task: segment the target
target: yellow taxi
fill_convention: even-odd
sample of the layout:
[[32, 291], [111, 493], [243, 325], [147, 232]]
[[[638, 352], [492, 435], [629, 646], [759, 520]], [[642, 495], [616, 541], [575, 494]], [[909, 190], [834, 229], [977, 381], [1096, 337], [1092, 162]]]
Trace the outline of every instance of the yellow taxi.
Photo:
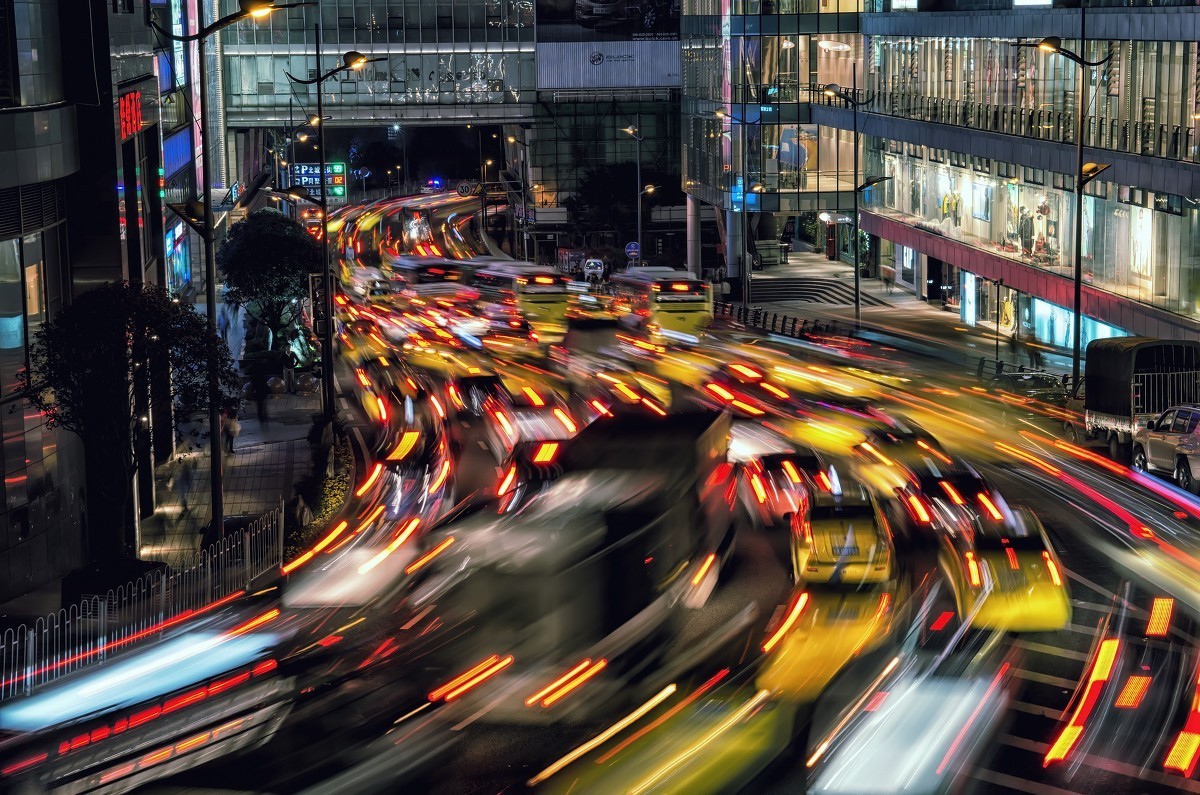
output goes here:
[[796, 582], [859, 585], [885, 583], [893, 577], [894, 554], [886, 520], [881, 516], [864, 488], [858, 483], [842, 481], [838, 493], [820, 492], [806, 512], [796, 515], [792, 543], [794, 573]]
[[1040, 521], [1033, 512], [1026, 509], [1009, 510], [994, 492], [988, 502], [996, 506], [998, 518], [988, 515], [978, 516], [972, 531], [947, 540], [941, 554], [941, 562], [954, 590], [959, 616], [976, 628], [1023, 632], [1055, 631], [1065, 628], [1071, 621], [1072, 611], [1065, 573]]
[[756, 687], [769, 691], [775, 699], [790, 702], [809, 702], [818, 697], [846, 665], [857, 656], [877, 649], [887, 642], [892, 633], [898, 586], [894, 580], [881, 585], [852, 588], [823, 585], [807, 586], [795, 594], [770, 631], [762, 647], [767, 656], [756, 680]]
[[[632, 744], [613, 737], [609, 745], [597, 748], [592, 756], [559, 772], [555, 766], [546, 769], [554, 775], [540, 790], [551, 793], [653, 793], [688, 795], [742, 791], [778, 756], [786, 750], [793, 737], [796, 705], [771, 701], [763, 691], [741, 692], [700, 700], [674, 713], [667, 713], [671, 718], [659, 726], [645, 718], [647, 726], [632, 734]], [[536, 786], [542, 783], [541, 773], [529, 782]], [[682, 701], [681, 696], [673, 694], [674, 701]]]

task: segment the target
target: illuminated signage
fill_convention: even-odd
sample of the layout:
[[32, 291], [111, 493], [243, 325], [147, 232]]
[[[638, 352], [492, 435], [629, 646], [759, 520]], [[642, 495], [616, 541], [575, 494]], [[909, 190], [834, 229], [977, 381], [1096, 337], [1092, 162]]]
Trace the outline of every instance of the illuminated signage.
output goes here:
[[[325, 181], [326, 199], [331, 203], [342, 203], [346, 202], [347, 172], [346, 163], [327, 163], [325, 167]], [[319, 164], [307, 163], [296, 163], [291, 166], [292, 174], [292, 185], [305, 188], [314, 196], [318, 196], [321, 185]]]
[[118, 103], [120, 139], [125, 140], [138, 133], [143, 128], [142, 101], [142, 93], [139, 89], [124, 94], [119, 97]]
[[172, 33], [174, 37], [172, 41], [173, 51], [173, 78], [175, 87], [182, 87], [185, 83], [186, 76], [184, 42], [180, 40], [184, 35], [184, 18], [182, 0], [171, 0], [170, 7]]

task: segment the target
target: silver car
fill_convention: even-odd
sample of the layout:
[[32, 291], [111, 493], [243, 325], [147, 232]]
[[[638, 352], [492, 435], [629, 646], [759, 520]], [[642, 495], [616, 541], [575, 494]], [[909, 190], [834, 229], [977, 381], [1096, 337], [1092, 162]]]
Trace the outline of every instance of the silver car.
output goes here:
[[1170, 408], [1135, 434], [1133, 440], [1132, 467], [1144, 471], [1170, 471], [1177, 486], [1195, 494], [1200, 494], [1200, 481], [1195, 473], [1200, 473], [1200, 435], [1196, 432], [1200, 421], [1200, 404], [1188, 404]]

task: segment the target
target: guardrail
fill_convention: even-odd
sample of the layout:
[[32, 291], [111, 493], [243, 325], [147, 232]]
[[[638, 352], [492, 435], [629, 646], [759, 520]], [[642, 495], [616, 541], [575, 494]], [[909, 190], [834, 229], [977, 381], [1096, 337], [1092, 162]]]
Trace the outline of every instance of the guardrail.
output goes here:
[[[820, 322], [816, 320], [802, 319], [774, 312], [764, 311], [761, 306], [750, 307], [739, 304], [716, 302], [713, 307], [716, 316], [729, 318], [749, 326], [788, 336], [799, 337], [814, 334], [839, 334], [839, 327], [836, 321]], [[849, 332], [851, 328], [845, 328], [841, 331]]]
[[284, 515], [281, 505], [250, 523], [245, 529], [200, 552], [192, 566], [181, 571], [158, 570], [101, 595], [85, 596], [80, 602], [34, 622], [7, 629], [0, 636], [0, 701], [33, 691], [37, 687], [100, 660], [140, 640], [154, 636], [245, 592], [260, 575], [278, 572], [283, 563]]

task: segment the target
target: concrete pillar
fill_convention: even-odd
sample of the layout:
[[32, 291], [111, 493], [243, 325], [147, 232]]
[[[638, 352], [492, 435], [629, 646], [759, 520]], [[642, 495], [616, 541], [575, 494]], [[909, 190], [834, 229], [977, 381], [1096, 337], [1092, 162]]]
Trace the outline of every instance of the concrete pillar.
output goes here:
[[701, 272], [701, 214], [702, 210], [701, 201], [690, 195], [686, 195], [686, 260], [687, 270], [694, 276], [699, 276]]
[[742, 273], [739, 263], [743, 263], [747, 260], [744, 242], [743, 213], [727, 209], [725, 213], [726, 233], [726, 247], [727, 277], [740, 277]]

